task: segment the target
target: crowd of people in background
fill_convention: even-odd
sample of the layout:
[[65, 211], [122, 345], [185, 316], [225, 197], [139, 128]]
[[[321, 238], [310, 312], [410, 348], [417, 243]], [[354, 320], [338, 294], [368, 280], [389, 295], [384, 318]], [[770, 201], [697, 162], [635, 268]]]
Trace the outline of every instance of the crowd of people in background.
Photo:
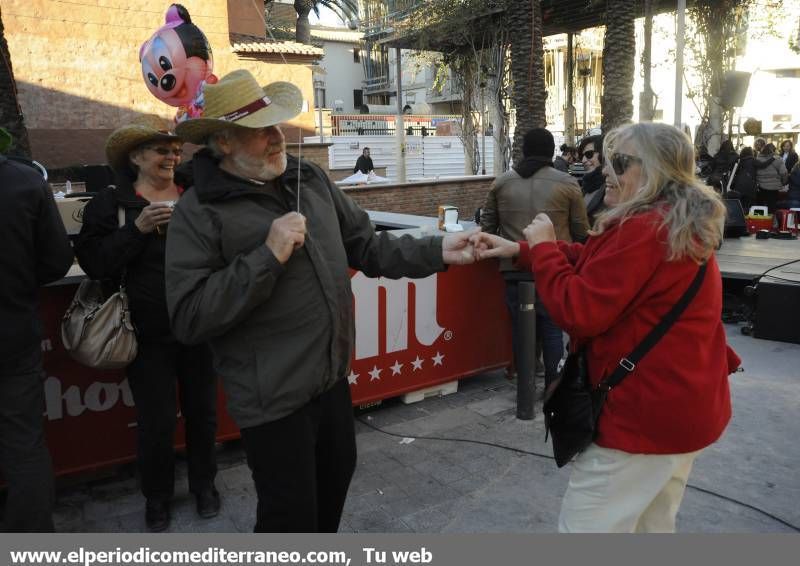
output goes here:
[[718, 152], [714, 156], [710, 156], [704, 146], [700, 148], [697, 155], [697, 174], [710, 186], [727, 198], [739, 199], [746, 213], [752, 205], [766, 206], [770, 213], [777, 209], [796, 207], [800, 206], [800, 166], [793, 142], [787, 139], [781, 142], [779, 147], [763, 138], [757, 138], [752, 147], [746, 146], [737, 151], [730, 140], [723, 141]]

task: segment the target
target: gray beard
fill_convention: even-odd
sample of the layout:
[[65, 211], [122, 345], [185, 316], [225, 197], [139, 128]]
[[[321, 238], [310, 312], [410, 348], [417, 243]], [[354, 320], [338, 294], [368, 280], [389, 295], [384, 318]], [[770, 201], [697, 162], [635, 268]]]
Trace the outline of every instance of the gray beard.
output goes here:
[[237, 172], [244, 177], [264, 182], [273, 180], [280, 176], [285, 170], [287, 166], [287, 157], [285, 151], [281, 157], [280, 165], [269, 164], [259, 159], [253, 159], [240, 154], [235, 154], [231, 155], [231, 161]]

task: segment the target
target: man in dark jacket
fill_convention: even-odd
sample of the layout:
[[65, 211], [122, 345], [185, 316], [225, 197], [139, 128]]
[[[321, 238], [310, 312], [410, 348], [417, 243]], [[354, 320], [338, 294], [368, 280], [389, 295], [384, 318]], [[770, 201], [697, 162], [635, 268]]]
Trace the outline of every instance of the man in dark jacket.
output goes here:
[[41, 174], [32, 167], [0, 155], [0, 240], [4, 247], [0, 262], [0, 468], [8, 486], [3, 530], [19, 532], [50, 532], [54, 530], [51, 513], [54, 499], [51, 459], [45, 442], [43, 425], [44, 397], [41, 352], [42, 329], [37, 310], [39, 287], [64, 277], [72, 264], [73, 254], [51, 191]]
[[256, 532], [336, 532], [356, 459], [354, 427], [348, 379], [354, 332], [353, 304], [349, 268], [360, 270], [370, 277], [426, 277], [452, 263], [470, 263], [473, 259], [468, 232], [421, 239], [374, 232], [368, 216], [315, 165], [286, 155], [284, 135], [275, 124], [289, 120], [301, 112], [302, 93], [290, 83], [273, 83], [262, 89], [248, 71], [234, 71], [213, 85], [206, 85], [204, 117], [180, 123], [176, 133], [185, 140], [209, 146], [193, 157], [194, 187], [185, 193], [172, 215], [166, 253], [167, 300], [175, 336], [187, 343], [209, 342], [227, 395], [229, 412], [240, 428], [258, 496]]
[[[566, 242], [581, 241], [587, 236], [589, 227], [584, 201], [577, 181], [567, 173], [555, 169], [551, 164], [551, 157], [554, 150], [554, 139], [551, 132], [543, 128], [536, 128], [527, 132], [523, 139], [523, 160], [511, 170], [498, 177], [492, 185], [481, 215], [481, 226], [484, 231], [515, 241], [524, 240], [522, 231], [538, 213], [546, 213], [554, 225], [557, 238]], [[542, 305], [537, 301], [536, 308], [537, 334], [541, 339], [545, 370], [545, 380], [548, 385], [556, 376], [558, 363], [563, 354], [562, 332], [552, 321]], [[518, 287], [520, 281], [531, 280], [531, 272], [521, 272], [515, 269], [509, 260], [501, 260], [500, 267], [506, 281], [506, 303], [512, 319], [512, 333], [514, 357], [518, 360], [523, 348], [536, 347], [520, 343]]]
[[374, 170], [373, 162], [370, 156], [370, 148], [366, 146], [363, 150], [362, 155], [358, 158], [355, 166], [352, 173], [362, 172], [361, 173], [367, 174]]

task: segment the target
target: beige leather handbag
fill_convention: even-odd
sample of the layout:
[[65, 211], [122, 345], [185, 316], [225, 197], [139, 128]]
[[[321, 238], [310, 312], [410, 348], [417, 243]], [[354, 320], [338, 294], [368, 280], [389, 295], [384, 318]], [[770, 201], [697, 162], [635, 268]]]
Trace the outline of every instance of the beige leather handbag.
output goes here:
[[62, 342], [70, 355], [79, 362], [87, 366], [100, 369], [117, 369], [127, 366], [137, 355], [137, 343], [135, 331], [130, 318], [127, 295], [123, 286], [107, 300], [103, 300], [102, 282], [85, 279], [81, 282], [70, 306], [63, 317], [61, 327]]
[[[72, 302], [64, 315], [61, 325], [62, 343], [69, 354], [77, 361], [87, 366], [99, 369], [117, 369], [127, 366], [137, 355], [137, 341], [134, 327], [131, 320], [124, 283], [125, 279], [124, 275], [118, 291], [105, 300], [102, 282], [86, 279], [81, 282]], [[119, 225], [124, 226], [124, 211], [119, 208]]]

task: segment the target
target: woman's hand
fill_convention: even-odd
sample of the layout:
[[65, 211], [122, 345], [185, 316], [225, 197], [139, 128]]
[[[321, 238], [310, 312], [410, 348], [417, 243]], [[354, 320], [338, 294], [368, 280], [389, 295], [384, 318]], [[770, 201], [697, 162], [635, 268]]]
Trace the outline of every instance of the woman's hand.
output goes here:
[[539, 243], [556, 241], [556, 237], [554, 227], [546, 213], [539, 213], [527, 227], [522, 231], [530, 247], [532, 248]]
[[482, 232], [472, 236], [470, 240], [475, 250], [475, 255], [478, 260], [490, 258], [511, 258], [519, 254], [519, 245], [515, 242], [507, 240], [497, 235]]
[[143, 208], [141, 212], [135, 221], [136, 228], [143, 234], [151, 233], [159, 226], [168, 223], [170, 219], [172, 211], [172, 207], [166, 203], [155, 202], [150, 204]]

